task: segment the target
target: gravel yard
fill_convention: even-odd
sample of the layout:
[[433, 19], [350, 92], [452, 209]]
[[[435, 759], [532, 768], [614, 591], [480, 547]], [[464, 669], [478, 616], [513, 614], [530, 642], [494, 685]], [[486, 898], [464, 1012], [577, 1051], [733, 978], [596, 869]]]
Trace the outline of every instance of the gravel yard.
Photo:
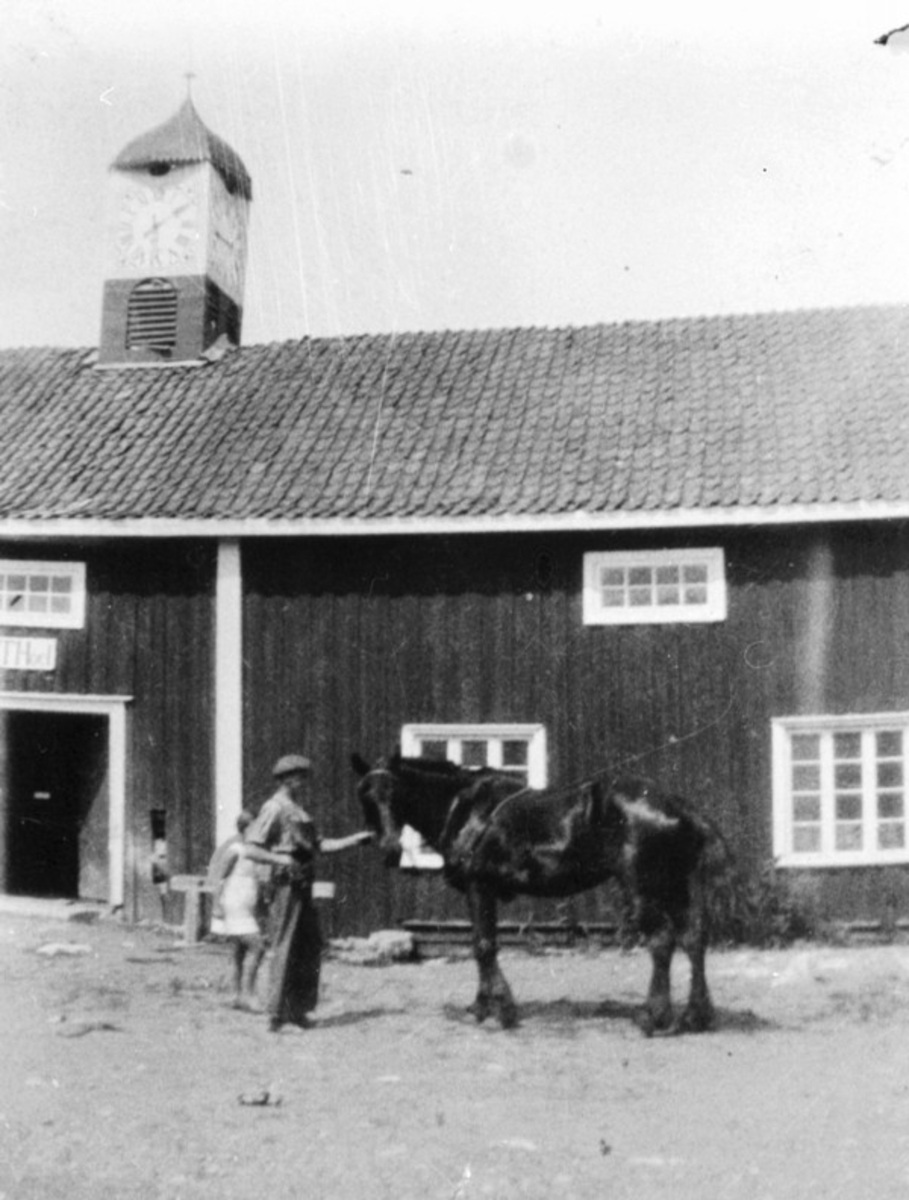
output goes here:
[[633, 1021], [650, 965], [644, 952], [595, 951], [505, 952], [501, 958], [521, 1009], [521, 1025], [511, 1033], [476, 1023], [464, 1012], [476, 989], [473, 963], [464, 957], [370, 968], [328, 959], [316, 1027], [306, 1032], [267, 1033], [264, 1017], [230, 1008], [228, 948], [213, 943], [183, 949], [171, 934], [103, 921], [86, 926], [0, 915], [0, 1038], [0, 1200], [243, 1200], [260, 1194], [274, 1200], [466, 1200], [473, 1197], [713, 1200], [805, 1198], [881, 1200], [909, 1195], [909, 945], [714, 952], [707, 963], [719, 1020], [711, 1035], [643, 1039]]

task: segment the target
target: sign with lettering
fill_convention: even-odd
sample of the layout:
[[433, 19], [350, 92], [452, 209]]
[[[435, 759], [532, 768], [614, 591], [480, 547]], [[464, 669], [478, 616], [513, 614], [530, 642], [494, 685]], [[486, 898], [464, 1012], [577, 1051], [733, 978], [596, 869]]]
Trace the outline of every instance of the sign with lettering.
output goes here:
[[0, 669], [11, 670], [27, 670], [50, 671], [55, 670], [56, 662], [57, 639], [52, 638], [34, 638], [0, 637]]

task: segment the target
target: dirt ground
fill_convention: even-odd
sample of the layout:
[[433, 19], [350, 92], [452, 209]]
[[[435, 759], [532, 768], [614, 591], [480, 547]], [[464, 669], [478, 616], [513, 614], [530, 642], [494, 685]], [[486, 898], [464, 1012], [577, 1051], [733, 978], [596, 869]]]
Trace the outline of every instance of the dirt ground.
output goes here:
[[756, 1200], [812, 1197], [881, 1200], [909, 1195], [909, 946], [716, 952], [708, 964], [720, 1024], [710, 1035], [645, 1040], [632, 1021], [649, 973], [645, 954], [610, 951], [505, 952], [502, 960], [521, 1007], [521, 1026], [510, 1032], [476, 1024], [465, 1014], [476, 980], [469, 958], [365, 968], [328, 959], [316, 1028], [269, 1035], [264, 1018], [230, 1008], [228, 949], [212, 943], [185, 949], [169, 934], [105, 921], [86, 926], [3, 915], [0, 925], [0, 1200], [208, 1200], [285, 1200], [466, 1200], [470, 1198]]

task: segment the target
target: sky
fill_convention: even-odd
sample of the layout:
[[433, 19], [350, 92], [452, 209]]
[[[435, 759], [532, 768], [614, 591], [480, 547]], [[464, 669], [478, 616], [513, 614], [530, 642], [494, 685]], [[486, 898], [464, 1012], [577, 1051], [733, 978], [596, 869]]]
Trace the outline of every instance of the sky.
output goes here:
[[190, 86], [201, 119], [238, 151], [254, 180], [243, 342], [419, 330], [578, 325], [785, 309], [909, 301], [909, 56], [874, 44], [875, 37], [909, 22], [909, 0], [772, 0], [748, 7], [695, 0], [652, 0], [646, 4], [418, 0], [0, 0], [0, 345], [95, 346], [100, 324], [108, 166], [127, 141], [174, 115]]

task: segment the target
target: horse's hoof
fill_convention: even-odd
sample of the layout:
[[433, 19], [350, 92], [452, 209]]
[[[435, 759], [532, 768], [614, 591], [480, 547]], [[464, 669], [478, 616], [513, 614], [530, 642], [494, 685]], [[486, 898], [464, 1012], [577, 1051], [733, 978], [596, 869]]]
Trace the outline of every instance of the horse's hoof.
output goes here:
[[648, 1038], [658, 1035], [665, 1035], [677, 1032], [677, 1027], [673, 1019], [672, 1012], [668, 1011], [655, 1013], [648, 1009], [644, 1009], [637, 1017], [637, 1023], [644, 1036]]
[[655, 1026], [652, 1018], [649, 1013], [644, 1012], [635, 1017], [635, 1022], [643, 1035], [647, 1038], [651, 1038], [655, 1031]]
[[513, 1007], [508, 1007], [500, 1009], [499, 1018], [500, 1024], [503, 1029], [514, 1029], [518, 1024], [518, 1016], [517, 1009]]
[[678, 1026], [678, 1031], [688, 1033], [701, 1033], [710, 1031], [715, 1025], [715, 1016], [712, 1009], [690, 1009], [686, 1008], [679, 1019]]

